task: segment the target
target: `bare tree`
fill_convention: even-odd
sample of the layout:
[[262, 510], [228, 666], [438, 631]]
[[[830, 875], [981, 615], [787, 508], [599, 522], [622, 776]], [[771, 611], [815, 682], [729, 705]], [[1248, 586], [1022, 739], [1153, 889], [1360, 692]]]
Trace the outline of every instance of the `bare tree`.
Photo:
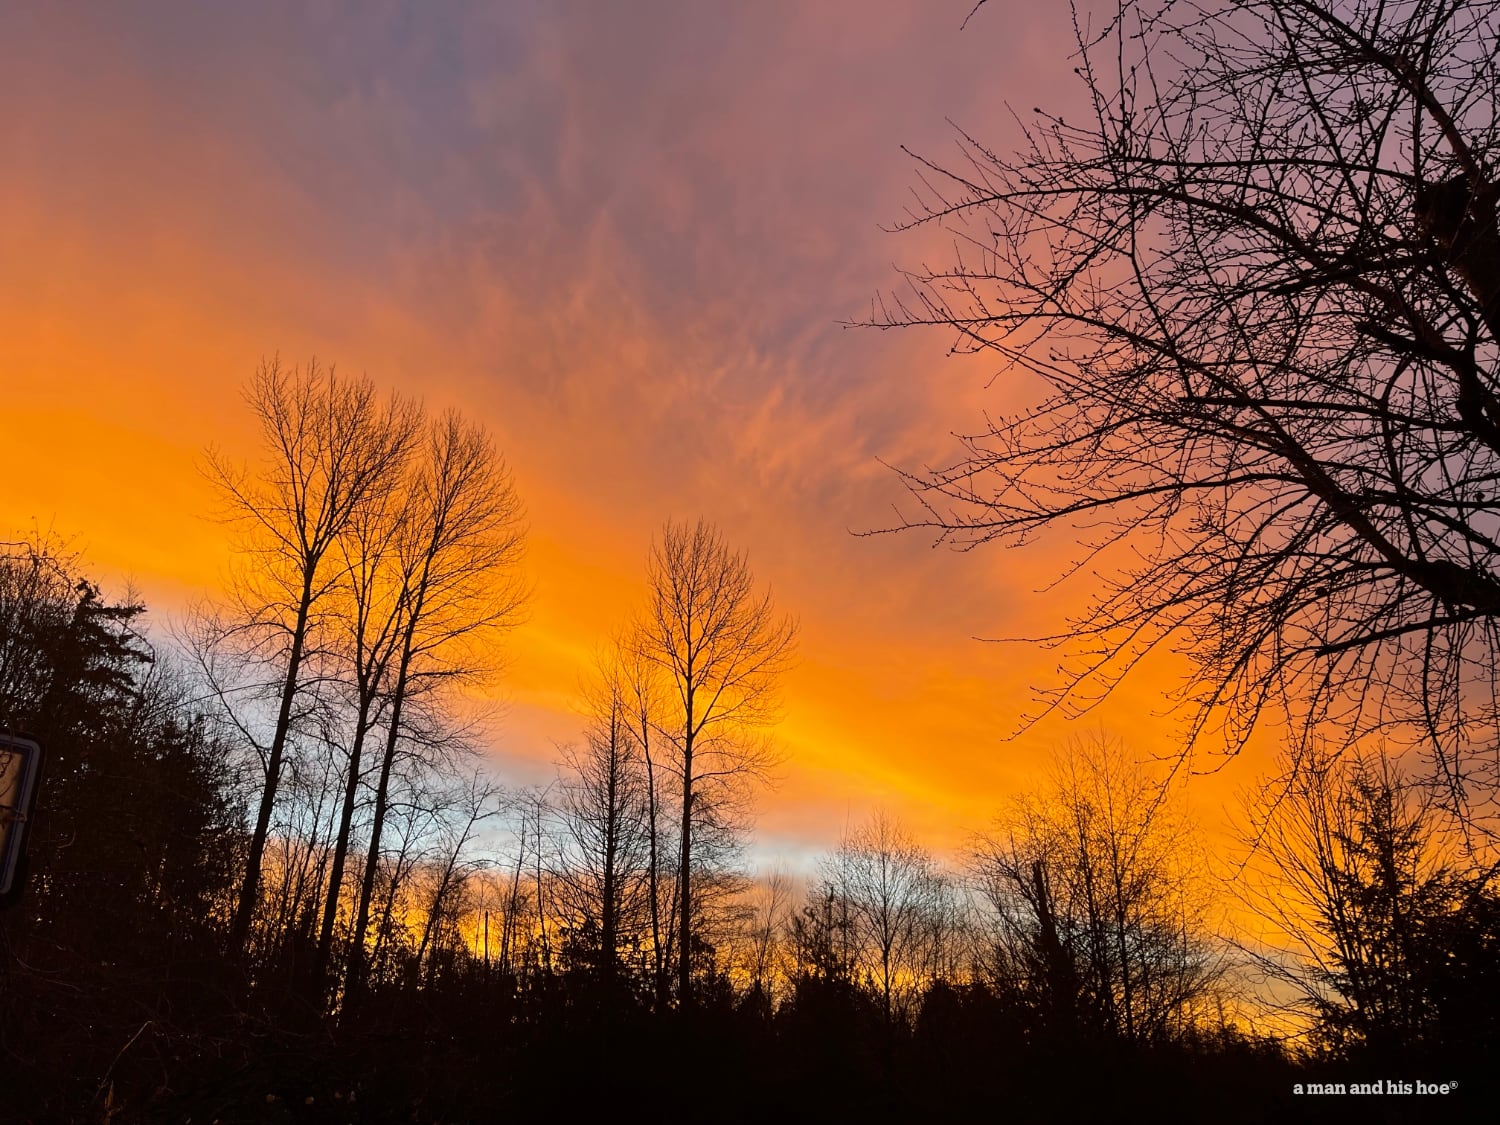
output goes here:
[[940, 906], [940, 883], [934, 861], [888, 813], [878, 812], [867, 823], [846, 836], [824, 876], [848, 904], [857, 961], [867, 968], [881, 996], [886, 1023], [890, 1024], [896, 1014], [895, 1003], [907, 985], [920, 986], [925, 959], [923, 946], [932, 933], [931, 924]]
[[434, 970], [432, 963], [426, 960], [434, 937], [446, 926], [451, 927], [456, 917], [455, 905], [463, 888], [476, 873], [484, 867], [484, 861], [470, 854], [476, 832], [482, 823], [501, 811], [502, 791], [500, 785], [477, 769], [453, 795], [450, 809], [446, 808], [431, 893], [426, 903], [421, 937], [414, 955], [411, 972], [413, 980], [419, 980], [424, 963], [428, 964], [428, 985], [432, 983]]
[[760, 994], [769, 1005], [775, 999], [778, 982], [786, 973], [783, 940], [791, 919], [793, 884], [787, 872], [778, 866], [755, 880], [749, 900], [746, 922], [746, 958], [745, 971], [751, 990]]
[[451, 411], [430, 425], [423, 453], [408, 483], [408, 505], [394, 555], [399, 567], [400, 628], [391, 661], [385, 746], [378, 767], [366, 862], [357, 900], [351, 943], [348, 994], [357, 994], [363, 982], [366, 936], [394, 765], [410, 724], [403, 716], [415, 694], [427, 688], [455, 685], [486, 674], [497, 663], [493, 648], [497, 635], [516, 625], [527, 593], [517, 573], [524, 537], [520, 502], [507, 469], [484, 430]]
[[518, 975], [524, 920], [528, 912], [524, 880], [530, 824], [526, 812], [533, 805], [541, 805], [535, 794], [528, 792], [518, 795], [516, 803], [520, 812], [515, 825], [516, 840], [514, 861], [509, 871], [502, 914], [503, 920], [500, 939], [500, 960], [503, 970], [511, 976]]
[[271, 823], [261, 879], [264, 906], [275, 904], [266, 914], [269, 924], [259, 931], [260, 942], [246, 945], [275, 955], [269, 959], [294, 976], [309, 968], [317, 927], [316, 914], [328, 863], [328, 842], [332, 834], [338, 776], [336, 764], [323, 739], [297, 737], [288, 740], [285, 768], [276, 813]]
[[[531, 931], [529, 965], [532, 970], [548, 976], [553, 972], [553, 934], [549, 927], [549, 920], [555, 913], [552, 900], [553, 884], [548, 867], [550, 844], [547, 838], [547, 827], [551, 812], [548, 790], [532, 790], [524, 795], [525, 801], [522, 807], [520, 862], [531, 859], [531, 895], [535, 918], [526, 924]], [[531, 841], [529, 851], [526, 843], [528, 830]]]
[[763, 776], [771, 761], [762, 733], [777, 717], [776, 682], [791, 660], [797, 631], [793, 620], [776, 615], [769, 591], [758, 594], [744, 554], [731, 551], [716, 528], [701, 519], [694, 527], [669, 521], [651, 552], [648, 564], [649, 603], [640, 634], [643, 653], [660, 668], [670, 694], [670, 716], [664, 723], [681, 792], [678, 865], [678, 1003], [684, 1008], [691, 1007], [694, 922], [694, 865], [706, 841], [695, 841], [695, 827], [709, 832], [727, 826], [723, 815], [746, 781]]
[[991, 354], [1006, 373], [1031, 373], [1050, 389], [1041, 400], [967, 438], [954, 465], [906, 475], [924, 513], [908, 521], [961, 545], [1027, 542], [1045, 529], [1089, 527], [1090, 556], [1117, 570], [1091, 607], [1052, 642], [1070, 644], [1075, 662], [1048, 706], [1086, 707], [1151, 649], [1170, 644], [1196, 661], [1200, 674], [1183, 690], [1192, 738], [1217, 730], [1230, 753], [1245, 744], [1268, 707], [1291, 714], [1303, 732], [1407, 734], [1428, 743], [1453, 803], [1500, 786], [1495, 676], [1500, 607], [1500, 239], [1495, 211], [1500, 194], [1500, 6], [1492, 0], [1124, 0], [1096, 22], [1079, 17], [1077, 70], [1090, 101], [1082, 120], [1038, 113], [1017, 155], [1001, 155], [965, 134], [953, 162], [922, 161], [920, 200], [905, 226], [942, 228], [956, 247], [949, 264], [909, 272], [910, 294], [880, 301], [870, 323], [942, 325], [957, 332], [956, 350]]
[[345, 533], [337, 540], [347, 579], [340, 613], [335, 615], [351, 698], [352, 726], [347, 753], [343, 795], [318, 939], [314, 978], [320, 990], [323, 986], [344, 886], [344, 874], [365, 767], [366, 744], [375, 733], [388, 699], [390, 666], [401, 631], [405, 611], [400, 569], [394, 565], [397, 540], [404, 531], [402, 521], [410, 512], [391, 492], [381, 492], [355, 507]]
[[1076, 742], [1057, 761], [1049, 787], [1022, 796], [973, 851], [973, 866], [980, 892], [987, 902], [1002, 958], [1030, 994], [1044, 1024], [1060, 1035], [1105, 1034], [1145, 1043], [1172, 1037], [1192, 1024], [1196, 1003], [1205, 996], [1221, 972], [1204, 923], [1204, 899], [1187, 822], [1176, 813], [1160, 781], [1129, 760], [1120, 742], [1102, 738]]
[[557, 802], [563, 833], [554, 885], [568, 923], [596, 937], [587, 953], [606, 986], [616, 981], [623, 941], [639, 936], [649, 911], [651, 841], [648, 834], [649, 780], [635, 734], [626, 671], [612, 654], [602, 659], [586, 692], [587, 723], [584, 746], [562, 746], [563, 777]]
[[[383, 849], [373, 881], [372, 912], [369, 930], [372, 936], [359, 968], [358, 987], [361, 991], [372, 978], [399, 985], [405, 978], [401, 965], [408, 964], [416, 945], [416, 932], [432, 899], [431, 890], [437, 883], [434, 858], [446, 811], [442, 806], [442, 796], [421, 785], [423, 778], [405, 800], [392, 800], [388, 806], [387, 847]], [[340, 1017], [347, 1018], [357, 1002], [353, 972], [354, 950], [351, 944]]]
[[922, 931], [918, 945], [917, 975], [931, 984], [971, 982], [978, 978], [976, 967], [980, 960], [973, 900], [966, 881], [953, 872], [940, 867], [930, 874], [929, 905], [921, 920]]
[[207, 472], [226, 500], [228, 518], [241, 528], [247, 566], [240, 571], [233, 595], [237, 601], [232, 637], [277, 666], [276, 711], [268, 742], [263, 745], [263, 782], [238, 903], [231, 929], [231, 948], [242, 951], [258, 903], [262, 863], [296, 703], [303, 688], [304, 665], [320, 609], [341, 576], [340, 568], [330, 565], [329, 553], [359, 507], [396, 487], [417, 432], [417, 412], [411, 404], [394, 396], [381, 404], [369, 379], [344, 379], [312, 362], [305, 372], [287, 370], [275, 359], [262, 364], [246, 391], [246, 399], [259, 424], [266, 457], [263, 467], [253, 475], [235, 467], [213, 449], [207, 453]]
[[647, 855], [647, 889], [650, 930], [651, 977], [657, 1010], [665, 1010], [669, 1002], [669, 984], [676, 901], [675, 882], [664, 868], [667, 825], [665, 785], [666, 773], [660, 766], [664, 741], [659, 732], [663, 725], [663, 693], [659, 668], [647, 657], [643, 638], [638, 632], [617, 641], [616, 645], [631, 734], [639, 746], [645, 775]]

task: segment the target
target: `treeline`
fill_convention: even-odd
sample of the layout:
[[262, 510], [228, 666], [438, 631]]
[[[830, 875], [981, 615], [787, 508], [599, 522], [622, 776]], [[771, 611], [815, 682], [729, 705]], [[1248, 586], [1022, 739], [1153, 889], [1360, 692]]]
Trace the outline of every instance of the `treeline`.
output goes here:
[[[59, 545], [33, 539], [0, 555], [0, 730], [33, 735], [48, 752], [22, 890], [0, 913], [4, 1111], [24, 1121], [490, 1121], [518, 1112], [692, 1120], [751, 1117], [1078, 1120], [1106, 1112], [1163, 1119], [1252, 1121], [1299, 1110], [1294, 1081], [1461, 1080], [1448, 1108], [1483, 1103], [1483, 1064], [1498, 1043], [1500, 912], [1492, 856], [1384, 757], [1306, 752], [1247, 805], [1247, 849], [1216, 860], [1162, 779], [1104, 736], [1075, 743], [1034, 791], [1014, 797], [964, 855], [941, 860], [884, 813], [856, 827], [808, 875], [749, 870], [753, 798], [775, 770], [780, 679], [795, 657], [796, 628], [712, 524], [666, 524], [649, 550], [641, 599], [582, 676], [578, 740], [559, 749], [556, 782], [540, 789], [506, 786], [483, 753], [491, 722], [474, 700], [501, 666], [501, 640], [524, 616], [523, 509], [507, 468], [482, 428], [325, 371], [269, 364], [247, 389], [265, 455], [249, 470], [208, 455], [239, 542], [229, 596], [195, 611], [170, 638], [147, 639], [136, 599], [108, 600]], [[1346, 1106], [1361, 1120], [1410, 1119], [1410, 1106]]]

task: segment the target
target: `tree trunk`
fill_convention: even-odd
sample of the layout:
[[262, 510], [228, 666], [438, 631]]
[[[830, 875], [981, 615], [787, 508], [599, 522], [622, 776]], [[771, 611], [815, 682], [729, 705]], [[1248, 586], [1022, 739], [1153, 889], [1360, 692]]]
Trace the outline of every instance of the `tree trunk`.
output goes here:
[[621, 746], [620, 741], [618, 696], [611, 706], [610, 751], [610, 764], [607, 785], [604, 868], [602, 893], [600, 966], [602, 978], [607, 987], [612, 985], [615, 977], [618, 938], [616, 868], [619, 826], [617, 805]]
[[643, 722], [642, 748], [647, 772], [648, 804], [649, 851], [648, 881], [650, 898], [650, 918], [652, 937], [655, 994], [658, 1011], [664, 1011], [667, 1005], [667, 984], [660, 914], [657, 797], [654, 775], [654, 766], [646, 731], [647, 723]]
[[229, 942], [231, 957], [243, 957], [250, 927], [258, 904], [261, 868], [279, 781], [285, 746], [290, 726], [292, 708], [299, 685], [299, 677], [310, 613], [314, 564], [308, 563], [304, 568], [302, 588], [275, 729], [266, 767], [266, 776], [237, 906], [232, 922]]
[[691, 965], [692, 953], [691, 872], [693, 736], [691, 725], [691, 698], [689, 698], [688, 717], [683, 756], [682, 803], [679, 868], [679, 895], [678, 1002], [680, 1010], [687, 1011], [692, 1005], [692, 984]]
[[354, 811], [356, 804], [363, 745], [369, 729], [369, 701], [361, 700], [354, 740], [351, 749], [343, 802], [317, 948], [314, 978], [316, 987], [321, 991], [325, 986], [325, 979], [350, 839]]
[[[378, 865], [385, 818], [388, 810], [390, 778], [401, 732], [401, 715], [408, 687], [417, 627], [423, 613], [432, 563], [432, 547], [423, 560], [420, 577], [415, 585], [413, 601], [403, 634], [400, 657], [392, 693], [388, 735], [381, 763], [366, 864], [362, 879], [354, 929], [351, 939], [349, 972], [346, 999], [357, 995], [364, 985], [366, 969], [364, 951], [375, 872]], [[440, 520], [433, 537], [435, 542], [442, 532]]]

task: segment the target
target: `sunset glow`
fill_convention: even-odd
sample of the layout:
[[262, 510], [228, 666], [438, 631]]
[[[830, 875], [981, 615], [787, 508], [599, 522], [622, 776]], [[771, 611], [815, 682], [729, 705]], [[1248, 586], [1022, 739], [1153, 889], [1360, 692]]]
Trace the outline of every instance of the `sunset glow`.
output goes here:
[[28, 772], [0, 801], [0, 1120], [126, 1124], [179, 1121], [376, 1125], [531, 1120], [968, 1122], [1393, 1120], [1494, 1116], [1500, 935], [1500, 0], [752, 0], [265, 0], [0, 0], [0, 755]]
[[[194, 599], [213, 596], [226, 568], [229, 543], [199, 463], [208, 445], [249, 459], [256, 439], [239, 390], [263, 357], [322, 361], [485, 422], [506, 454], [529, 515], [527, 573], [537, 592], [494, 694], [508, 706], [494, 750], [510, 783], [546, 780], [559, 742], [577, 737], [576, 688], [590, 658], [641, 602], [647, 546], [668, 517], [714, 520], [801, 624], [800, 664], [786, 680], [781, 783], [761, 800], [757, 852], [795, 858], [826, 848], [874, 806], [887, 806], [937, 849], [957, 847], [1082, 724], [1118, 730], [1142, 753], [1170, 754], [1179, 728], [1157, 713], [1182, 671], [1164, 662], [1147, 668], [1080, 725], [1050, 718], [1011, 742], [1036, 685], [1057, 683], [1055, 652], [976, 639], [1055, 632], [1091, 592], [1087, 575], [1042, 594], [1077, 549], [1054, 539], [1026, 552], [936, 550], [918, 533], [869, 537], [910, 503], [891, 469], [942, 462], [989, 411], [1025, 402], [1032, 388], [971, 360], [948, 359], [943, 335], [842, 329], [934, 245], [880, 231], [903, 216], [916, 153], [949, 154], [958, 125], [1003, 146], [1017, 137], [1011, 113], [1072, 106], [1071, 29], [1063, 6], [991, 2], [961, 35], [968, 6], [867, 5], [528, 5], [270, 4], [206, 11], [194, 4], [10, 5], [0, 20], [0, 334], [7, 472], [0, 525], [13, 538], [40, 527], [70, 538], [108, 589], [138, 587], [160, 631]], [[1193, 800], [1208, 820], [1250, 769], [1201, 781]]]

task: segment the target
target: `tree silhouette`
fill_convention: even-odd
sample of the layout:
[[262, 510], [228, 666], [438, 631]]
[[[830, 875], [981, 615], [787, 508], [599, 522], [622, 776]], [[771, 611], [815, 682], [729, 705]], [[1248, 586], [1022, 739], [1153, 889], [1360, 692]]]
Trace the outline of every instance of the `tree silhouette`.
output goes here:
[[1029, 994], [1044, 1025], [1063, 1038], [1104, 1035], [1135, 1043], [1172, 1040], [1194, 1024], [1196, 1005], [1208, 994], [1220, 972], [1203, 918], [1202, 892], [1197, 888], [1189, 827], [1173, 808], [1159, 781], [1131, 761], [1121, 743], [1102, 737], [1074, 743], [1055, 762], [1052, 780], [1044, 789], [1022, 795], [974, 849], [973, 864], [981, 893], [990, 908], [1003, 969], [1016, 975]]
[[1467, 850], [1459, 825], [1385, 753], [1336, 755], [1319, 747], [1295, 762], [1284, 757], [1278, 777], [1264, 785], [1252, 808], [1254, 853], [1265, 869], [1253, 895], [1254, 905], [1273, 930], [1260, 945], [1259, 959], [1273, 978], [1290, 984], [1314, 1021], [1319, 1042], [1330, 1052], [1390, 1062], [1413, 1057], [1473, 1058], [1492, 1048], [1498, 1026], [1492, 1012], [1500, 984], [1491, 958], [1500, 948], [1500, 898], [1492, 885], [1495, 868]]
[[632, 719], [630, 691], [621, 662], [613, 654], [603, 659], [586, 693], [587, 721], [584, 745], [561, 748], [564, 775], [557, 808], [564, 829], [555, 881], [567, 921], [590, 935], [582, 951], [585, 964], [597, 971], [607, 996], [613, 995], [625, 942], [639, 942], [647, 926], [651, 894], [648, 777]]
[[942, 886], [932, 858], [889, 814], [879, 813], [847, 836], [829, 863], [826, 879], [846, 902], [856, 957], [867, 966], [879, 992], [887, 1025], [896, 1016], [895, 1002], [901, 992], [922, 983], [928, 961], [921, 947], [933, 938], [932, 920], [941, 907]]
[[692, 1005], [695, 865], [704, 840], [695, 841], [694, 828], [709, 831], [724, 825], [720, 815], [740, 784], [763, 773], [770, 762], [765, 744], [756, 736], [776, 718], [776, 682], [791, 658], [797, 628], [791, 618], [776, 616], [769, 592], [757, 593], [745, 555], [731, 551], [716, 528], [701, 519], [693, 526], [669, 522], [651, 551], [648, 567], [649, 603], [639, 635], [643, 654], [660, 668], [672, 700], [662, 728], [668, 738], [681, 794], [677, 888], [679, 900], [678, 1003], [685, 1008]]
[[145, 1081], [134, 1066], [109, 1067], [127, 1042], [164, 1056], [180, 1050], [215, 978], [243, 839], [221, 733], [193, 704], [191, 687], [156, 654], [143, 632], [144, 607], [131, 597], [116, 602], [81, 574], [81, 562], [53, 541], [37, 539], [0, 551], [0, 727], [33, 735], [43, 746], [44, 762], [28, 840], [29, 877], [0, 915], [0, 1077], [8, 1110], [24, 1119], [81, 1119], [89, 1098], [117, 1080], [122, 1091]]
[[242, 571], [236, 593], [239, 611], [230, 629], [277, 666], [276, 714], [263, 757], [263, 784], [230, 938], [231, 946], [242, 953], [259, 900], [262, 864], [298, 697], [304, 691], [303, 672], [317, 611], [342, 576], [328, 557], [359, 506], [396, 487], [418, 429], [415, 408], [394, 397], [382, 406], [369, 379], [348, 380], [312, 363], [305, 371], [288, 371], [275, 359], [261, 364], [245, 395], [259, 425], [266, 458], [262, 471], [252, 475], [236, 467], [214, 450], [208, 452], [207, 469], [226, 501], [227, 517], [244, 531], [246, 552], [258, 565]]
[[484, 676], [498, 661], [492, 647], [498, 636], [516, 624], [528, 593], [516, 572], [525, 541], [521, 506], [508, 469], [484, 430], [451, 411], [429, 425], [420, 457], [406, 483], [408, 496], [394, 553], [398, 576], [400, 628], [391, 659], [385, 743], [378, 767], [367, 855], [360, 884], [351, 939], [347, 991], [357, 996], [369, 964], [365, 946], [397, 752], [411, 724], [403, 725], [403, 714], [421, 690], [455, 685]]
[[401, 634], [406, 607], [400, 566], [396, 563], [397, 539], [404, 531], [405, 508], [393, 491], [380, 491], [354, 507], [347, 527], [337, 542], [346, 577], [339, 608], [331, 623], [341, 633], [336, 648], [343, 654], [352, 698], [352, 715], [342, 800], [321, 919], [313, 978], [320, 991], [324, 986], [345, 879], [344, 875], [365, 768], [366, 745], [374, 738], [389, 701], [390, 669]]
[[1038, 114], [1015, 157], [964, 134], [956, 161], [923, 161], [920, 200], [905, 228], [941, 227], [956, 247], [949, 264], [908, 271], [909, 293], [879, 302], [869, 324], [946, 326], [957, 334], [955, 349], [992, 355], [1004, 373], [1031, 373], [1049, 389], [1043, 399], [970, 435], [952, 466], [905, 475], [923, 509], [907, 522], [961, 545], [1027, 542], [1048, 528], [1078, 530], [1115, 577], [1056, 642], [1073, 653], [1065, 684], [1047, 697], [1048, 706], [1085, 707], [1154, 648], [1174, 645], [1199, 667], [1181, 698], [1192, 717], [1187, 753], [1209, 729], [1233, 752], [1247, 741], [1268, 706], [1291, 713], [1305, 740], [1317, 730], [1425, 738], [1453, 804], [1500, 785], [1493, 739], [1500, 598], [1500, 370], [1500, 239], [1496, 229], [1500, 5], [1449, 0], [1250, 0], [1188, 5], [1125, 0], [1097, 34], [1080, 30], [1077, 68], [1089, 100], [1082, 120]]
[[664, 746], [670, 741], [661, 734], [667, 718], [664, 714], [664, 691], [660, 670], [647, 654], [646, 640], [639, 629], [615, 642], [625, 707], [632, 737], [639, 747], [644, 771], [645, 826], [647, 845], [647, 893], [650, 930], [651, 975], [656, 1009], [665, 1011], [670, 1002], [670, 965], [674, 946], [676, 887], [666, 863], [668, 822], [665, 787], [668, 779], [662, 765]]

